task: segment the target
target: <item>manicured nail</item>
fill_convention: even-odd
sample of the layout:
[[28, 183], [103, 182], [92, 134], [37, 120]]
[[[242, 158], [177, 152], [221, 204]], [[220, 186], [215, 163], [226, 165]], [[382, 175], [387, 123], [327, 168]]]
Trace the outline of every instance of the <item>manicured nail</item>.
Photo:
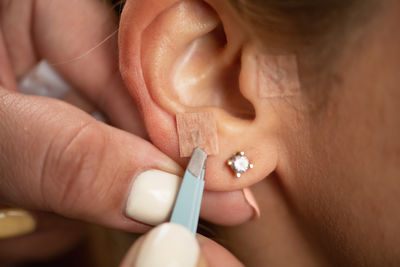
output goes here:
[[19, 236], [33, 232], [36, 228], [36, 222], [30, 213], [24, 210], [20, 209], [0, 209], [0, 239], [10, 238]]
[[158, 226], [148, 233], [142, 243], [137, 256], [135, 267], [163, 267], [167, 266], [182, 267], [194, 267], [198, 264], [200, 249], [195, 236], [186, 228], [178, 224], [170, 223], [165, 223]]
[[245, 188], [242, 190], [243, 194], [243, 195], [246, 201], [253, 210], [254, 216], [253, 214], [253, 219], [257, 219], [261, 216], [259, 207], [257, 202], [253, 194], [249, 188]]
[[176, 175], [158, 170], [153, 169], [151, 170], [147, 170], [136, 177], [129, 195], [126, 207], [126, 215], [135, 220], [152, 225], [156, 225], [169, 220], [181, 181], [180, 177]]

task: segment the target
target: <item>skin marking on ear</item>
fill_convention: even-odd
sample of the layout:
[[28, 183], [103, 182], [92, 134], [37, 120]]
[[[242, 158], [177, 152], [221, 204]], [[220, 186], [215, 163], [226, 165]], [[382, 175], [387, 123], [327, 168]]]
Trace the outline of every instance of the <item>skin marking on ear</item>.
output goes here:
[[217, 129], [216, 125], [216, 121], [212, 112], [204, 112], [200, 113], [180, 113], [176, 115], [176, 119], [178, 134], [180, 154], [181, 157], [190, 157], [195, 147], [199, 147], [203, 149], [208, 155], [215, 155], [219, 153], [219, 147]]
[[257, 57], [258, 71], [258, 94], [260, 98], [268, 98], [281, 97], [294, 96], [298, 94], [300, 90], [300, 85], [298, 69], [297, 58], [295, 55], [281, 55], [277, 56], [269, 55], [266, 55]]

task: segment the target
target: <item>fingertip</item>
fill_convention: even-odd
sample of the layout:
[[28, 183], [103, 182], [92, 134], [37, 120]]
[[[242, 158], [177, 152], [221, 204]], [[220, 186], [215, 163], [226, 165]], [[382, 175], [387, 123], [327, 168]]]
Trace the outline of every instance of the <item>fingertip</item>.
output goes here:
[[[172, 223], [165, 223], [158, 226], [153, 229], [134, 244], [132, 248], [127, 254], [121, 266], [125, 267], [129, 266], [144, 267], [150, 266], [155, 267], [169, 266], [184, 267], [191, 267], [204, 266], [204, 260], [201, 260], [199, 246], [194, 236], [188, 229], [181, 225]], [[200, 263], [203, 265], [198, 265]]]
[[130, 267], [135, 266], [135, 262], [139, 253], [139, 251], [142, 245], [144, 238], [144, 236], [140, 236], [142, 237], [138, 238], [128, 251], [123, 260], [120, 266], [121, 267]]
[[225, 226], [233, 226], [238, 225], [253, 219], [253, 218], [257, 218], [254, 208], [250, 205], [244, 194], [242, 190], [236, 190], [238, 191], [224, 192], [206, 191], [204, 194], [202, 206], [201, 217], [206, 220], [212, 223]]
[[255, 220], [260, 218], [261, 216], [260, 208], [259, 207], [257, 201], [254, 196], [252, 192], [249, 188], [246, 188], [242, 189], [243, 196], [248, 205], [252, 208], [253, 212], [253, 219]]
[[203, 260], [207, 265], [204, 266], [213, 267], [223, 266], [238, 267], [243, 267], [244, 265], [233, 255], [226, 249], [222, 246], [216, 242], [201, 235], [197, 234], [196, 237], [197, 241], [198, 241], [201, 252], [201, 257], [203, 257]]

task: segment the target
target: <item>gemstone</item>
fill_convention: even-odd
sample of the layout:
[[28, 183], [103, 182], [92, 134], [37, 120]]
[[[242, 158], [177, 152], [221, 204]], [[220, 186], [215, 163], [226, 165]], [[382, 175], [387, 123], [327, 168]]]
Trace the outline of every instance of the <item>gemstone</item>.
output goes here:
[[244, 152], [239, 152], [233, 156], [229, 159], [227, 163], [235, 173], [238, 178], [240, 178], [242, 173], [246, 172], [249, 168], [253, 168], [253, 164], [250, 163], [249, 159], [245, 156]]
[[247, 171], [249, 167], [249, 163], [250, 164], [248, 159], [246, 156], [236, 155], [238, 156], [234, 156], [232, 160], [233, 164], [232, 165], [234, 171], [242, 173]]

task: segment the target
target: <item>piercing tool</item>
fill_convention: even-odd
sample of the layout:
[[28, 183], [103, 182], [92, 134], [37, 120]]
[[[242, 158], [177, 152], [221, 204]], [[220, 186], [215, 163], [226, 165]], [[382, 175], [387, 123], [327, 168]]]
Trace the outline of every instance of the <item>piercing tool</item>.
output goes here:
[[198, 223], [201, 204], [204, 187], [205, 166], [207, 157], [207, 154], [201, 148], [197, 147], [193, 150], [191, 158], [185, 172], [181, 186], [175, 203], [170, 222], [180, 224], [186, 227], [194, 234], [196, 235]]

